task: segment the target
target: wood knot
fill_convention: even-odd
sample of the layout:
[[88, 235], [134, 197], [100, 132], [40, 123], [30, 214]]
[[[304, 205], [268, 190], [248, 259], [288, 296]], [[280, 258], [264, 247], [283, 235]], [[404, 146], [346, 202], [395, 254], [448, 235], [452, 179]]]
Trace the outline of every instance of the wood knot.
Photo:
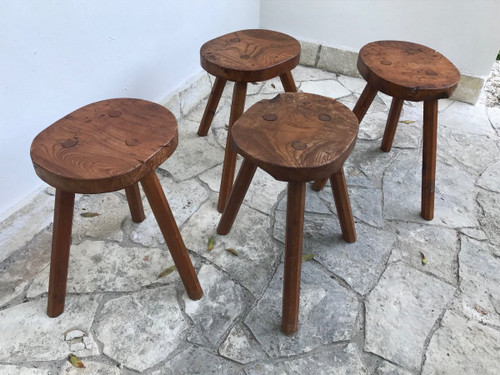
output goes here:
[[429, 69], [425, 71], [426, 74], [432, 76], [437, 76], [438, 74], [438, 73], [430, 69]]
[[239, 57], [242, 59], [248, 59], [251, 57], [247, 54], [244, 54]]
[[122, 112], [117, 110], [109, 110], [108, 113], [109, 116], [114, 118], [117, 117], [121, 116]]
[[291, 144], [292, 148], [294, 148], [296, 150], [303, 150], [307, 148], [307, 145], [304, 143], [300, 141], [293, 141]]
[[319, 114], [318, 117], [321, 121], [329, 121], [333, 118], [330, 115], [326, 114]]
[[266, 121], [275, 121], [277, 119], [277, 115], [272, 113], [268, 113], [270, 114], [266, 114], [261, 117]]
[[387, 65], [386, 66], [392, 65], [392, 62], [387, 60], [382, 60], [379, 62], [383, 65]]
[[228, 41], [231, 43], [236, 43], [240, 42], [240, 39], [236, 37], [232, 38]]
[[125, 143], [126, 143], [126, 145], [133, 147], [133, 146], [137, 146], [140, 142], [135, 138], [133, 139], [127, 139]]
[[277, 95], [268, 101], [275, 103], [276, 102], [280, 102], [281, 98], [279, 93], [278, 95]]
[[62, 143], [62, 147], [65, 148], [70, 148], [75, 146], [78, 142], [77, 140], [73, 139], [68, 139], [63, 142]]

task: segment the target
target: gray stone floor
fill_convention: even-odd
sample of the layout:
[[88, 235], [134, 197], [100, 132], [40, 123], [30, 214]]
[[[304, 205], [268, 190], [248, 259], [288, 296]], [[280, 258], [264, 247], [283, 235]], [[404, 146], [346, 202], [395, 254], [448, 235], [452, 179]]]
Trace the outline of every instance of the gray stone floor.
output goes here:
[[[391, 98], [379, 94], [361, 126], [355, 150], [344, 166], [359, 240], [354, 245], [343, 242], [330, 189], [307, 192], [303, 253], [315, 256], [303, 264], [299, 333], [289, 338], [280, 333], [286, 186], [259, 170], [229, 236], [218, 236], [214, 232], [220, 216], [215, 209], [230, 105], [230, 90], [226, 89], [209, 136], [199, 139], [196, 132], [206, 101], [179, 120], [180, 142], [175, 154], [157, 170], [206, 294], [199, 302], [188, 300], [176, 272], [158, 279], [158, 274], [173, 263], [146, 201], [147, 219], [141, 224], [132, 223], [123, 193], [79, 197], [76, 203], [66, 309], [61, 316], [52, 320], [45, 315], [54, 189], [48, 188], [0, 225], [0, 374], [400, 374], [500, 374], [500, 108], [442, 100], [440, 106], [435, 220], [428, 222], [419, 217], [422, 129], [422, 104], [405, 103], [393, 150], [388, 154], [378, 150]], [[293, 72], [301, 90], [334, 97], [352, 109], [364, 85], [363, 80], [300, 66]], [[282, 85], [276, 79], [263, 84], [249, 85], [248, 105], [275, 95]], [[86, 369], [76, 369], [65, 359], [70, 352], [82, 358]], [[206, 249], [211, 235], [216, 235], [213, 251]], [[99, 213], [93, 217], [81, 216], [87, 212]], [[225, 249], [235, 248], [237, 257]]]

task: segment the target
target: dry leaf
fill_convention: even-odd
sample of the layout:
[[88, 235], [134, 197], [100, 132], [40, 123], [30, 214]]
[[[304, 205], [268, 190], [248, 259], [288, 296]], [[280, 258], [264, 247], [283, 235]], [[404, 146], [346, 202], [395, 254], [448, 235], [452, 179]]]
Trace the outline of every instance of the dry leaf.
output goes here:
[[402, 120], [400, 121], [398, 122], [400, 123], [407, 124], [411, 124], [416, 122], [412, 120]]
[[84, 364], [83, 363], [80, 358], [73, 354], [69, 354], [68, 356], [68, 360], [74, 367], [81, 368], [85, 368]]
[[424, 265], [426, 265], [428, 260], [427, 259], [424, 253], [422, 252], [420, 252], [421, 258], [421, 263]]
[[302, 262], [305, 262], [313, 259], [315, 255], [313, 254], [305, 254], [303, 255], [302, 256]]
[[176, 266], [174, 265], [163, 270], [158, 276], [158, 278], [161, 278], [168, 275], [176, 270]]
[[482, 315], [487, 315], [488, 313], [488, 312], [478, 305], [475, 306], [476, 311], [480, 313]]
[[213, 235], [211, 236], [210, 237], [208, 241], [208, 245], [207, 247], [209, 251], [212, 251], [214, 247], [215, 239]]
[[100, 215], [99, 213], [93, 212], [85, 212], [80, 214], [82, 217], [89, 218], [95, 217]]
[[236, 256], [240, 255], [239, 254], [234, 248], [227, 248], [226, 251], [231, 253], [232, 254]]

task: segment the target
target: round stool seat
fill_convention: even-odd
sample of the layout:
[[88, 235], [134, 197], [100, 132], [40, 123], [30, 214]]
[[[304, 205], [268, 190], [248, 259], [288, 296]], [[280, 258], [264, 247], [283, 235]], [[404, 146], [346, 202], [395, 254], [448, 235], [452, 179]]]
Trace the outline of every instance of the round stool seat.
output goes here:
[[444, 56], [435, 50], [419, 44], [402, 41], [376, 41], [363, 46], [359, 53], [357, 68], [369, 85], [386, 94], [401, 99], [412, 101], [446, 98], [452, 94], [460, 79], [460, 74], [456, 67]]
[[254, 29], [234, 32], [218, 37], [207, 42], [202, 46], [200, 51], [201, 65], [208, 73], [226, 80], [241, 82], [252, 82], [263, 81], [273, 78], [291, 70], [299, 64], [301, 46], [297, 40], [283, 33], [268, 30]]
[[177, 123], [173, 113], [158, 104], [138, 99], [111, 99], [91, 104], [77, 110], [54, 123], [36, 136], [31, 147], [31, 156], [35, 170], [39, 177], [50, 185], [67, 192], [80, 193], [102, 193], [123, 189], [138, 182], [162, 163], [174, 152], [178, 142]]
[[283, 93], [270, 100], [262, 100], [251, 107], [233, 126], [231, 130], [232, 147], [238, 153], [266, 171], [279, 181], [309, 181], [329, 177], [340, 168], [354, 147], [358, 130], [358, 121], [354, 114], [344, 105], [330, 98], [307, 93]]

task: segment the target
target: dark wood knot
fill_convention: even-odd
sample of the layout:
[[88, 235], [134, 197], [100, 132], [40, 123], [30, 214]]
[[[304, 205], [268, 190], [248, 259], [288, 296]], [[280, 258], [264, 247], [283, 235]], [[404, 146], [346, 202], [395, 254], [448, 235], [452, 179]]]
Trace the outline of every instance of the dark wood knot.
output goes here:
[[78, 142], [77, 140], [73, 139], [68, 139], [63, 142], [62, 143], [62, 147], [65, 148], [70, 148], [75, 146]]
[[430, 69], [429, 69], [425, 71], [426, 74], [432, 76], [437, 76], [438, 74], [438, 73]]
[[333, 118], [330, 115], [326, 114], [319, 114], [318, 117], [321, 121], [329, 121]]
[[110, 110], [109, 112], [108, 110], [108, 115], [113, 118], [121, 116], [122, 112], [117, 110]]
[[277, 115], [276, 114], [268, 113], [270, 114], [266, 114], [261, 117], [266, 121], [275, 121], [277, 119]]
[[307, 148], [307, 145], [304, 143], [300, 141], [293, 141], [291, 144], [292, 148], [294, 148], [296, 150], [303, 150]]
[[239, 57], [242, 59], [248, 59], [251, 57], [247, 54], [244, 54]]
[[232, 38], [228, 41], [231, 43], [236, 43], [240, 42], [240, 39], [236, 37]]
[[383, 65], [388, 65], [386, 66], [392, 65], [392, 62], [387, 60], [382, 60], [379, 62]]
[[132, 146], [132, 147], [137, 145], [141, 142], [135, 138], [133, 139], [127, 139], [125, 143], [127, 144], [125, 145], [131, 146]]

